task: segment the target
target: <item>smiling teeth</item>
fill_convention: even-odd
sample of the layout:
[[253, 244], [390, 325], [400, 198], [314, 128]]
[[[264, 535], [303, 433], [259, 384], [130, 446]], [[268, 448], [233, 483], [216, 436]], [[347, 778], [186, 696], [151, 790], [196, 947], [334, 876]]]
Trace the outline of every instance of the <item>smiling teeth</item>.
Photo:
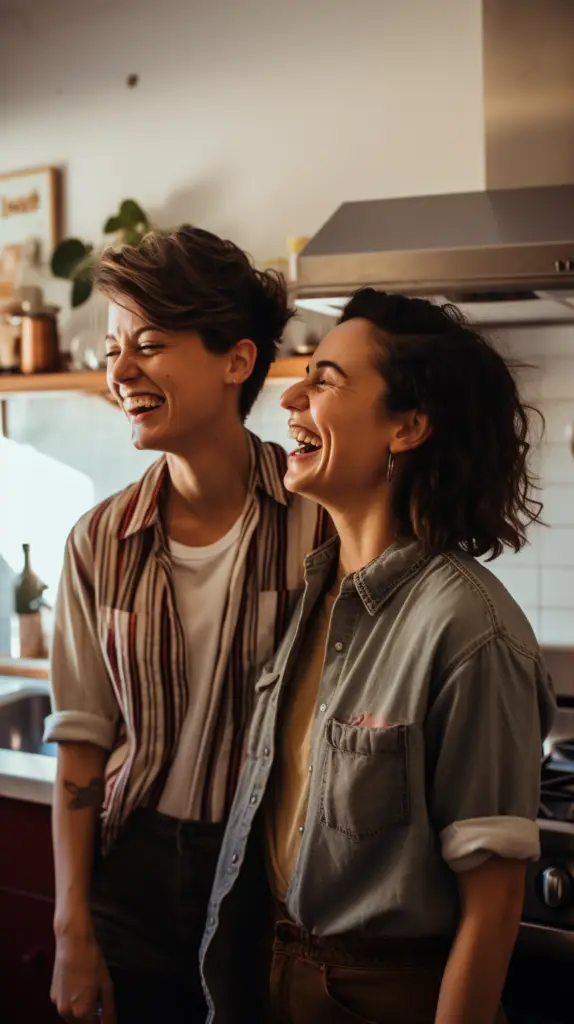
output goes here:
[[136, 397], [126, 398], [123, 403], [125, 410], [128, 412], [134, 411], [138, 409], [150, 409], [158, 407], [162, 404], [163, 400], [159, 398], [142, 396], [138, 396]]
[[295, 440], [300, 444], [309, 444], [315, 447], [321, 447], [321, 442], [318, 435], [311, 434], [301, 428], [291, 427], [289, 430], [289, 437], [294, 440]]

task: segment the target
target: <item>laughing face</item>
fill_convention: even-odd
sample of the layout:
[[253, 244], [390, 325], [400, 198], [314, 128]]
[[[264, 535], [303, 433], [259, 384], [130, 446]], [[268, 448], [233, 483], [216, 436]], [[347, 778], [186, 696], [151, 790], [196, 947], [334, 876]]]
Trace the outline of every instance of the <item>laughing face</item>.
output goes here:
[[288, 410], [290, 436], [299, 443], [290, 455], [285, 483], [289, 490], [306, 495], [332, 510], [341, 509], [353, 503], [368, 504], [375, 492], [386, 486], [389, 451], [395, 453], [412, 446], [409, 442], [409, 429], [404, 417], [391, 419], [385, 412], [384, 396], [387, 388], [375, 364], [377, 344], [374, 328], [368, 320], [354, 319], [338, 325], [323, 340], [315, 352], [306, 378], [289, 388], [282, 397], [282, 406]]
[[207, 350], [197, 332], [164, 332], [149, 326], [137, 311], [111, 303], [106, 341], [108, 386], [131, 424], [133, 445], [139, 449], [148, 449], [185, 455], [194, 444], [204, 444], [206, 439], [213, 441], [216, 432], [224, 428], [226, 417], [237, 417], [237, 387], [249, 373], [239, 358], [238, 368], [236, 353], [213, 354]]

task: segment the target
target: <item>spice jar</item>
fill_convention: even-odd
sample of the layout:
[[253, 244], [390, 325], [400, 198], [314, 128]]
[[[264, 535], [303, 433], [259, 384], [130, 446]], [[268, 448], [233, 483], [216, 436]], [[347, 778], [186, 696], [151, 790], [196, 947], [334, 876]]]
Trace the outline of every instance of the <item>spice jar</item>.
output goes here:
[[21, 320], [19, 316], [7, 314], [0, 312], [0, 374], [7, 374], [18, 373], [20, 370], [20, 348]]
[[25, 308], [27, 304], [23, 303], [24, 310], [21, 323], [20, 365], [22, 373], [28, 374], [46, 372], [57, 372], [59, 365], [58, 337], [56, 319], [54, 313], [45, 309], [33, 312]]

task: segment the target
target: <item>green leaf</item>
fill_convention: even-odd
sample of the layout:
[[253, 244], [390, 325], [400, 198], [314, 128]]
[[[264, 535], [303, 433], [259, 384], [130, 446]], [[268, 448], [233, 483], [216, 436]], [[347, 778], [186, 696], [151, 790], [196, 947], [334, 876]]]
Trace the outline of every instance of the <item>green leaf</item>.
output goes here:
[[64, 240], [57, 245], [51, 257], [51, 269], [54, 276], [67, 279], [71, 278], [78, 263], [83, 260], [91, 250], [91, 246], [87, 246], [80, 240], [76, 238], [70, 238]]
[[139, 225], [147, 226], [148, 220], [146, 215], [139, 205], [133, 199], [127, 199], [122, 202], [120, 207], [119, 216], [120, 226], [126, 228], [134, 228]]
[[108, 218], [104, 226], [104, 234], [108, 234], [117, 232], [122, 226], [120, 218], [117, 214]]
[[92, 291], [92, 279], [87, 279], [80, 277], [74, 279], [72, 286], [71, 299], [71, 304], [74, 309], [80, 306], [88, 300]]
[[125, 228], [122, 232], [122, 243], [128, 245], [138, 245], [141, 241], [145, 231], [138, 230], [137, 228]]
[[71, 275], [72, 280], [92, 281], [93, 277], [96, 260], [91, 246], [84, 257], [76, 266]]

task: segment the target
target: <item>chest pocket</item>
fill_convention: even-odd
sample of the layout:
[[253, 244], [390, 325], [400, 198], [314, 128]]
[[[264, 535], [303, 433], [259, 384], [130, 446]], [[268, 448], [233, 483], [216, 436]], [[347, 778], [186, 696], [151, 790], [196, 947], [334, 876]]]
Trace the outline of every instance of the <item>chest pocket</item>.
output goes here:
[[410, 802], [408, 760], [408, 726], [401, 725], [385, 728], [370, 728], [362, 726], [352, 726], [332, 719], [327, 722], [325, 730], [326, 748], [321, 786], [320, 820], [323, 825], [357, 840], [377, 835], [388, 827], [408, 824], [410, 817]]

